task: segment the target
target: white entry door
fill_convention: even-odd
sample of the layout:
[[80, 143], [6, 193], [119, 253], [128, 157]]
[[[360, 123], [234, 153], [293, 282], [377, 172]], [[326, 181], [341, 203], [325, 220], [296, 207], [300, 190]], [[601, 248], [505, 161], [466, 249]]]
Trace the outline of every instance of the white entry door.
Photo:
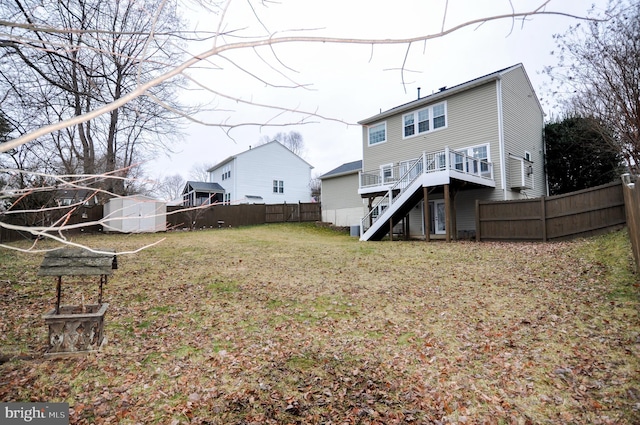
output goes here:
[[445, 222], [446, 224], [445, 205], [444, 200], [437, 200], [435, 201], [429, 202], [431, 220], [431, 224], [433, 233], [438, 234], [446, 234]]

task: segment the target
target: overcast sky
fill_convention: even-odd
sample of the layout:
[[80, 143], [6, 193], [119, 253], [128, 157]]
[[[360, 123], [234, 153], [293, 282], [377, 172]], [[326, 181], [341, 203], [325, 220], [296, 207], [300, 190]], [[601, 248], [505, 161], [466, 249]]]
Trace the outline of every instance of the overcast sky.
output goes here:
[[[218, 128], [189, 123], [183, 142], [175, 146], [176, 153], [161, 156], [145, 165], [149, 176], [155, 178], [177, 174], [188, 180], [192, 166], [204, 163], [215, 164], [256, 144], [264, 135], [271, 136], [279, 132], [297, 131], [302, 134], [306, 149], [303, 158], [314, 167], [313, 176], [320, 175], [344, 163], [362, 158], [362, 133], [358, 121], [417, 98], [417, 87], [424, 97], [444, 86], [450, 87], [518, 63], [523, 64], [546, 111], [553, 102], [548, 99], [543, 68], [558, 62], [550, 53], [556, 47], [551, 35], [563, 32], [577, 20], [558, 16], [536, 16], [523, 23], [506, 19], [466, 28], [440, 38], [413, 45], [405, 59], [408, 46], [365, 46], [326, 44], [305, 44], [277, 45], [272, 52], [269, 48], [227, 52], [224, 58], [214, 58], [208, 67], [190, 71], [191, 76], [217, 91], [242, 100], [316, 113], [331, 120], [296, 114], [277, 115], [276, 111], [228, 101], [194, 89], [182, 94], [184, 102], [208, 105], [196, 118], [208, 122], [285, 124], [302, 120], [308, 124], [285, 127], [243, 126], [230, 131], [231, 138]], [[280, 0], [264, 8], [259, 3], [255, 10], [260, 19], [256, 19], [246, 0], [236, 0], [231, 3], [224, 20], [224, 30], [237, 30], [236, 35], [258, 36], [273, 32], [279, 35], [302, 35], [365, 38], [403, 38], [440, 32], [445, 8], [448, 2], [445, 29], [472, 19], [511, 12], [509, 0], [360, 0]], [[605, 0], [551, 0], [545, 9], [585, 16], [593, 4], [601, 11], [607, 6]], [[201, 10], [185, 10], [185, 14], [202, 30], [216, 31], [222, 14], [206, 14]], [[542, 4], [543, 0], [511, 0], [516, 11], [529, 11]], [[208, 45], [202, 44], [188, 46], [189, 52], [198, 53]], [[240, 39], [227, 38], [226, 42], [236, 42]], [[294, 83], [305, 87], [290, 88]]]

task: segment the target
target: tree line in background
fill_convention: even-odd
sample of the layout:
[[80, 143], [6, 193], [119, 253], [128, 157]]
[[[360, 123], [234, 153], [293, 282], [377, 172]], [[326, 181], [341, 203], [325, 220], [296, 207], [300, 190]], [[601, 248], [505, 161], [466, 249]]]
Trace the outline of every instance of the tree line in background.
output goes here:
[[558, 64], [545, 70], [557, 85], [552, 95], [557, 98], [563, 110], [563, 117], [554, 119], [545, 125], [546, 167], [550, 194], [560, 194], [595, 186], [612, 181], [625, 172], [640, 174], [640, 2], [632, 0], [615, 3], [613, 19], [603, 22], [595, 20], [574, 25], [563, 35], [554, 36], [558, 49], [554, 53], [558, 58]]

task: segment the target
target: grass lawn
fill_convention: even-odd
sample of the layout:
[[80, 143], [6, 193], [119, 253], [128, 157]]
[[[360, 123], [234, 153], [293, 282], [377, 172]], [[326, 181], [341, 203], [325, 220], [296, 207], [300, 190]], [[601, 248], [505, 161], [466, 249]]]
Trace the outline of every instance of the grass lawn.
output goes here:
[[[108, 343], [98, 354], [57, 360], [43, 357], [48, 334], [41, 316], [55, 304], [55, 279], [36, 277], [43, 254], [27, 254], [0, 249], [0, 401], [69, 402], [72, 423], [321, 424], [459, 423], [464, 424], [640, 424], [640, 357], [639, 280], [632, 272], [631, 248], [625, 231], [595, 238], [563, 243], [365, 242], [305, 223], [150, 235], [110, 235], [77, 237], [73, 242], [124, 251], [165, 238], [161, 243], [136, 254], [119, 256], [119, 267], [105, 288], [105, 301], [111, 303], [105, 320]], [[62, 286], [64, 303], [84, 295], [87, 303], [97, 298], [97, 284]]]

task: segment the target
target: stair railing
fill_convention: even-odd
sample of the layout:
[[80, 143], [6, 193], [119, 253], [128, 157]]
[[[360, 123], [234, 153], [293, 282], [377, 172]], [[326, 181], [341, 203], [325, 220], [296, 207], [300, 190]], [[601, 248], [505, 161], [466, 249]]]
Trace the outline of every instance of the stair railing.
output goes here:
[[[427, 163], [425, 154], [421, 155], [423, 156], [413, 162], [396, 182], [390, 187], [385, 195], [377, 202], [373, 205], [371, 210], [361, 219], [361, 234], [364, 234], [377, 220], [382, 214], [382, 206], [386, 205], [389, 207], [393, 204], [394, 200], [404, 192], [424, 171], [426, 169], [425, 164]], [[394, 191], [398, 192], [394, 198]]]

